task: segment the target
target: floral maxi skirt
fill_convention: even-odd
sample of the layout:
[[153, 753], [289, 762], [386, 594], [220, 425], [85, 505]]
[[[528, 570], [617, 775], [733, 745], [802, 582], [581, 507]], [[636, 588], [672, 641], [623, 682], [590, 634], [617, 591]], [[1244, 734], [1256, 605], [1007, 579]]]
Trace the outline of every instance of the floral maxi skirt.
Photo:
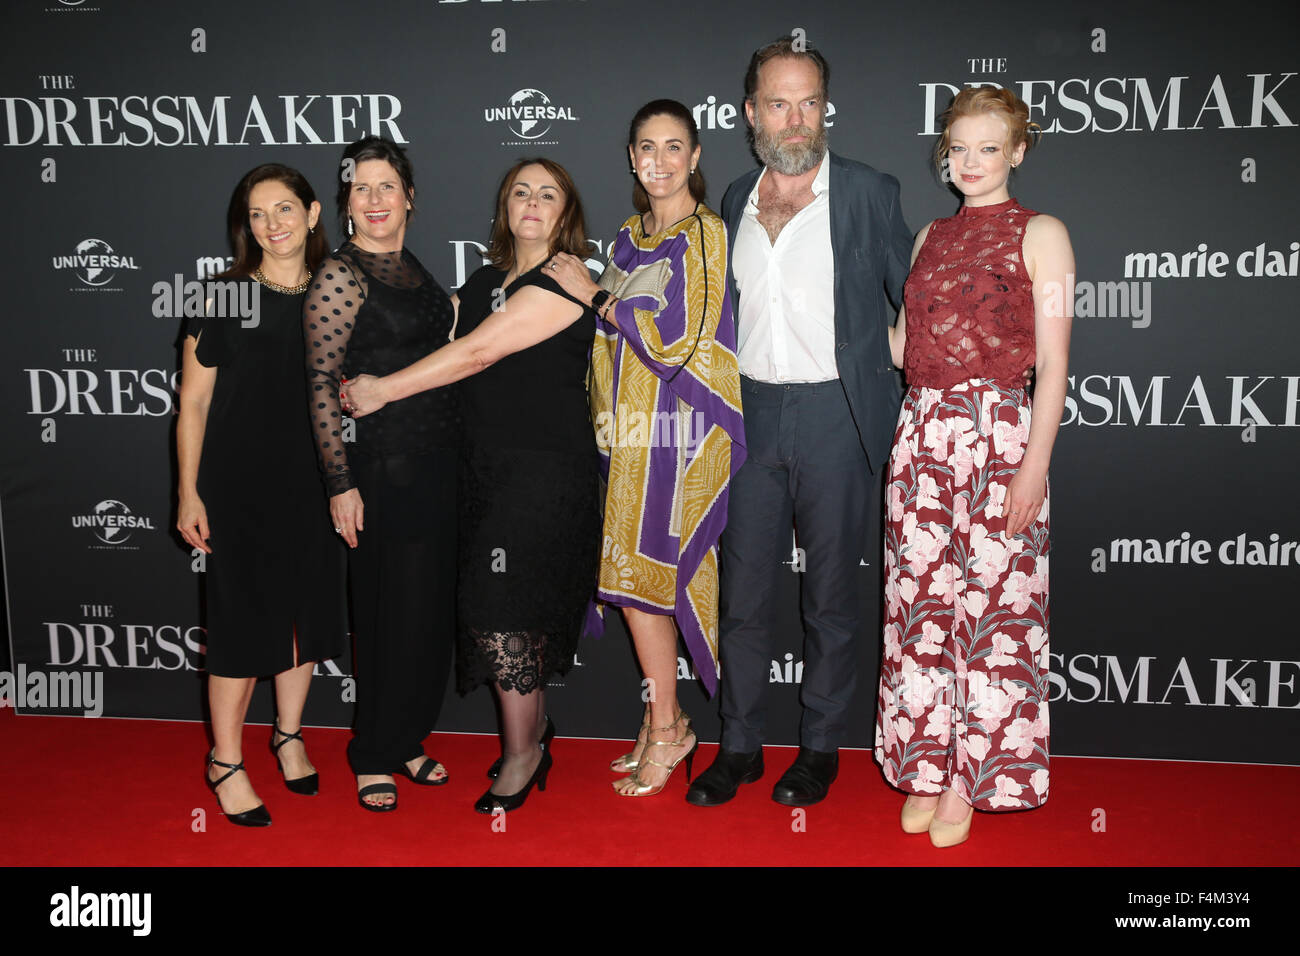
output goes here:
[[1030, 407], [1025, 390], [976, 378], [947, 389], [911, 387], [903, 404], [893, 444], [886, 493], [884, 646], [873, 751], [889, 784], [918, 795], [937, 795], [950, 786], [976, 809], [997, 811], [1036, 808], [1048, 797], [1049, 676], [1048, 609], [1049, 494], [1035, 522], [1012, 540], [1004, 538], [1003, 503], [1023, 456], [1029, 435]]

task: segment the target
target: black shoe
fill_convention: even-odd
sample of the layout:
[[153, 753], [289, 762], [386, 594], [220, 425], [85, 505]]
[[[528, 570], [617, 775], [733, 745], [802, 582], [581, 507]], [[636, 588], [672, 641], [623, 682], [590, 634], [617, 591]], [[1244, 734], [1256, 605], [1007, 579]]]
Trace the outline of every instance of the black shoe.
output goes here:
[[[264, 804], [260, 804], [252, 809], [233, 814], [222, 811], [227, 820], [236, 825], [248, 827], [263, 827], [271, 825], [272, 820], [269, 813]], [[208, 755], [207, 762], [209, 768], [214, 765], [229, 769], [226, 773], [214, 781], [205, 775], [209, 787], [215, 796], [218, 786], [238, 772], [245, 771], [243, 762], [236, 764], [231, 764], [215, 760], [215, 749]]]
[[[371, 812], [389, 812], [397, 810], [397, 789], [394, 783], [376, 783], [359, 788], [357, 795], [358, 803], [364, 809]], [[369, 795], [393, 794], [394, 802], [390, 804], [381, 803], [377, 804], [367, 802], [364, 798]]]
[[425, 754], [425, 759], [417, 772], [413, 774], [404, 763], [399, 765], [392, 773], [404, 776], [417, 784], [429, 786], [440, 786], [446, 784], [449, 780], [449, 774], [444, 770], [444, 776], [437, 779], [429, 779], [440, 762]]
[[[539, 745], [545, 749], [555, 735], [555, 726], [548, 715], [546, 718], [546, 725], [542, 735], [539, 740]], [[487, 776], [492, 779], [496, 779], [499, 775], [503, 763], [504, 757], [498, 757], [496, 761], [492, 764], [487, 772]]]
[[[319, 786], [319, 774], [314, 772], [305, 777], [290, 779], [284, 776], [284, 781], [287, 788], [296, 794], [313, 796], [318, 794]], [[278, 717], [274, 724], [271, 742], [271, 750], [279, 765], [278, 750], [291, 740], [303, 741], [301, 734], [301, 727], [298, 732], [287, 734], [278, 729]], [[284, 775], [284, 767], [280, 764], [282, 778]]]
[[760, 779], [764, 772], [762, 747], [751, 753], [733, 752], [720, 748], [713, 764], [690, 785], [686, 797], [687, 802], [702, 807], [718, 806], [734, 798], [741, 784], [751, 783]]
[[508, 812], [518, 809], [524, 804], [530, 790], [536, 784], [539, 791], [545, 791], [548, 773], [554, 761], [549, 750], [543, 749], [542, 757], [536, 769], [523, 789], [514, 794], [506, 795], [494, 794], [490, 789], [482, 795], [476, 803], [474, 809], [479, 813], [492, 814], [498, 809]]
[[808, 806], [819, 802], [825, 798], [838, 773], [838, 751], [822, 752], [800, 746], [797, 759], [777, 782], [773, 790], [772, 799], [780, 804], [797, 807]]

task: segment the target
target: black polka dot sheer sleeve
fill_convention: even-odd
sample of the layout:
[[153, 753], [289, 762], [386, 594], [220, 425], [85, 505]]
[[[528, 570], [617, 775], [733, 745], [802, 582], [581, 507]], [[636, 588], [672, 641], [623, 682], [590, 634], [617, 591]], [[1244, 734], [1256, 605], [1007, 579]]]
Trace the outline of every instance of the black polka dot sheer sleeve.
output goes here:
[[343, 438], [344, 420], [339, 398], [339, 390], [345, 374], [344, 365], [359, 313], [367, 295], [365, 275], [337, 253], [322, 261], [304, 302], [303, 315], [311, 421], [327, 492], [332, 497], [355, 487]]

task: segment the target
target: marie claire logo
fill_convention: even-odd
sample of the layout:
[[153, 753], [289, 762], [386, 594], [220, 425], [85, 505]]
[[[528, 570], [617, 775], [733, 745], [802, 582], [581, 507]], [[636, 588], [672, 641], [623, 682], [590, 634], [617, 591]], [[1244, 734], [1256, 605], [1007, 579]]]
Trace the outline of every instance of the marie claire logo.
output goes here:
[[786, 652], [783, 660], [770, 660], [769, 683], [802, 683], [804, 664], [802, 660], [796, 661], [793, 652]]
[[1276, 532], [1268, 535], [1267, 539], [1250, 537], [1245, 533], [1219, 541], [1193, 539], [1190, 532], [1184, 530], [1179, 536], [1171, 538], [1118, 538], [1109, 542], [1109, 548], [1095, 547], [1092, 552], [1092, 569], [1094, 573], [1105, 573], [1108, 564], [1208, 565], [1215, 561], [1224, 566], [1246, 566], [1281, 567], [1300, 566], [1300, 542], [1282, 540], [1282, 536]]
[[202, 280], [211, 278], [233, 267], [234, 257], [229, 255], [219, 256], [199, 257], [195, 259], [195, 273], [198, 279]]
[[501, 145], [554, 145], [558, 142], [553, 139], [544, 139], [557, 122], [574, 122], [578, 119], [573, 113], [572, 107], [555, 105], [544, 92], [530, 87], [519, 90], [512, 95], [505, 106], [490, 107], [484, 108], [484, 118], [487, 123], [505, 122], [518, 141], [505, 142]]
[[1245, 278], [1286, 277], [1300, 277], [1300, 242], [1292, 241], [1286, 250], [1269, 249], [1264, 242], [1235, 254], [1220, 250], [1210, 251], [1207, 243], [1200, 243], [1195, 250], [1183, 252], [1167, 251], [1138, 252], [1127, 254], [1124, 260], [1124, 273], [1126, 278], [1156, 277], [1161, 278], [1221, 278], [1228, 274], [1229, 264], [1235, 264], [1235, 275]]
[[90, 528], [96, 539], [104, 545], [114, 548], [123, 547], [134, 532], [138, 530], [155, 531], [153, 523], [149, 517], [132, 513], [129, 507], [120, 501], [111, 498], [97, 503], [89, 514], [77, 515], [72, 516], [72, 527], [77, 528]]
[[72, 269], [82, 284], [91, 289], [105, 289], [115, 276], [118, 270], [138, 270], [133, 257], [119, 254], [105, 240], [93, 238], [83, 240], [76, 245], [73, 255], [52, 256], [53, 267], [57, 270]]
[[[729, 130], [739, 128], [744, 129], [747, 124], [741, 105], [718, 101], [717, 95], [709, 94], [704, 101], [696, 104], [692, 108], [692, 114], [700, 130], [713, 130], [718, 129]], [[828, 128], [833, 127], [836, 108], [833, 103], [827, 102], [823, 125]]]

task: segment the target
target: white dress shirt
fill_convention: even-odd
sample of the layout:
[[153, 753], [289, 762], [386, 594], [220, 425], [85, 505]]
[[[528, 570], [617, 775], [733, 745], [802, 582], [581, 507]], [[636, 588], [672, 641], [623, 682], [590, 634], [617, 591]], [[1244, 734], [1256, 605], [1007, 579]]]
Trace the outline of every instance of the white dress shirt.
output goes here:
[[757, 218], [759, 189], [768, 170], [763, 171], [749, 195], [732, 248], [732, 267], [739, 295], [738, 330], [739, 371], [749, 379], [769, 383], [805, 383], [830, 381], [839, 378], [835, 356], [834, 307], [834, 265], [831, 241], [829, 205], [829, 156], [824, 155], [811, 186], [814, 198], [785, 225], [774, 244]]

